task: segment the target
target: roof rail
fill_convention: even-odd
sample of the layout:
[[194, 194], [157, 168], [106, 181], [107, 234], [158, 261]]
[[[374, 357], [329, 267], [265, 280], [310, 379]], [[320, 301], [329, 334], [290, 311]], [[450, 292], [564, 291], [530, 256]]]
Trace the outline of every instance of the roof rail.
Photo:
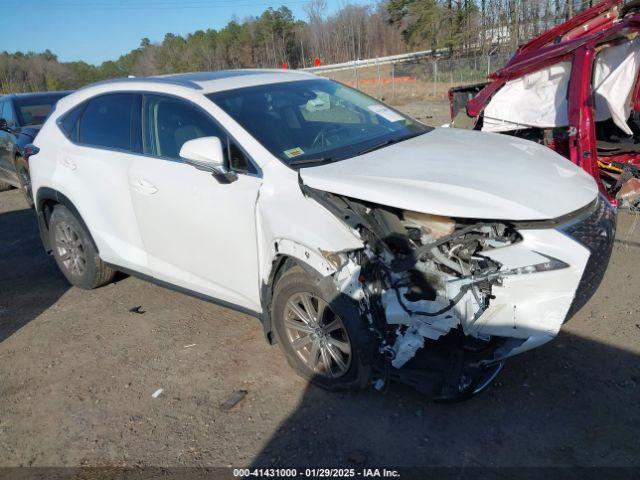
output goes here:
[[202, 90], [201, 86], [195, 82], [183, 78], [161, 77], [153, 77], [130, 77], [111, 79], [101, 81], [90, 84], [84, 87], [83, 88], [116, 83], [124, 83], [147, 82], [162, 84], [175, 85], [193, 89], [196, 90]]
[[221, 70], [205, 72], [192, 72], [153, 76], [141, 77], [125, 77], [107, 80], [91, 84], [91, 86], [115, 83], [150, 82], [162, 84], [176, 85], [197, 90], [202, 90], [201, 82], [206, 82], [231, 78], [235, 77], [278, 73], [290, 75], [297, 74], [301, 75], [305, 73], [295, 70], [265, 69], [233, 69], [231, 70]]

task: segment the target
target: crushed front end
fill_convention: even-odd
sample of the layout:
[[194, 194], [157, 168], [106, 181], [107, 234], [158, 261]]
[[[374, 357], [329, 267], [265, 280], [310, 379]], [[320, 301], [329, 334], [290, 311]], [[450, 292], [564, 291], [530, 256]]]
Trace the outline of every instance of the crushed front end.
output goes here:
[[362, 317], [377, 340], [380, 360], [376, 369], [378, 388], [390, 380], [400, 381], [440, 400], [457, 400], [481, 391], [493, 380], [507, 358], [546, 343], [557, 335], [563, 323], [585, 304], [600, 284], [611, 253], [615, 229], [615, 211], [602, 195], [577, 212], [549, 221], [519, 222], [457, 219], [385, 207], [304, 187], [305, 193], [318, 201], [358, 232], [363, 241], [364, 249], [339, 254], [333, 260], [340, 266], [334, 276], [335, 287], [359, 303]]

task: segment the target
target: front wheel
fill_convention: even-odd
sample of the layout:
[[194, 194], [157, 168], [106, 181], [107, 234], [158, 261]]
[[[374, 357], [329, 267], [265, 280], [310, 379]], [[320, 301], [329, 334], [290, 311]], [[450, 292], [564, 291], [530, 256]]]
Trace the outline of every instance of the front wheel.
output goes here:
[[59, 268], [70, 283], [75, 286], [85, 289], [92, 289], [104, 285], [113, 279], [115, 272], [100, 259], [97, 251], [88, 233], [81, 223], [68, 209], [61, 205], [57, 205], [54, 209], [49, 222], [50, 243], [53, 249], [53, 255]]
[[[362, 319], [356, 305], [351, 311], [337, 305], [344, 305], [345, 299], [337, 300], [338, 294], [333, 295], [321, 289], [317, 283], [298, 266], [283, 274], [276, 285], [272, 305], [272, 320], [275, 335], [291, 367], [302, 377], [323, 388], [330, 390], [363, 388], [370, 384], [371, 370], [372, 338]], [[344, 316], [340, 316], [335, 310], [339, 308]]]

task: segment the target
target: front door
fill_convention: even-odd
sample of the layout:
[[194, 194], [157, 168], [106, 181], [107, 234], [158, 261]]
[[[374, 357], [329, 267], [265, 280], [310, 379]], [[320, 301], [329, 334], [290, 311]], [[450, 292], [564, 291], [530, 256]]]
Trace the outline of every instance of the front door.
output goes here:
[[208, 136], [220, 137], [227, 156], [245, 155], [228, 138], [225, 131], [205, 112], [195, 105], [174, 97], [158, 95], [145, 95], [143, 101], [143, 151], [146, 156], [135, 158], [129, 174], [132, 201], [148, 259], [148, 266], [152, 276], [177, 286], [256, 311], [260, 311], [258, 264], [255, 216], [255, 206], [262, 179], [250, 172], [240, 173], [236, 182], [220, 184], [211, 174], [184, 163], [179, 156], [180, 149], [187, 140]]

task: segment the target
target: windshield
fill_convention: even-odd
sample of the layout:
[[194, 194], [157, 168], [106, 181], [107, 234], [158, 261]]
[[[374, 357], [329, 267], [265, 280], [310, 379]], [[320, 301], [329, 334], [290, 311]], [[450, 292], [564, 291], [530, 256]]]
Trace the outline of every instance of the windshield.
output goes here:
[[42, 95], [30, 95], [22, 97], [18, 97], [14, 99], [14, 103], [18, 120], [19, 126], [27, 126], [40, 125], [44, 123], [50, 112], [58, 100], [69, 93], [61, 93]]
[[206, 96], [226, 112], [275, 156], [292, 167], [312, 166], [353, 157], [428, 132], [431, 128], [417, 122], [358, 91], [329, 80], [312, 80], [277, 83], [218, 92]]

